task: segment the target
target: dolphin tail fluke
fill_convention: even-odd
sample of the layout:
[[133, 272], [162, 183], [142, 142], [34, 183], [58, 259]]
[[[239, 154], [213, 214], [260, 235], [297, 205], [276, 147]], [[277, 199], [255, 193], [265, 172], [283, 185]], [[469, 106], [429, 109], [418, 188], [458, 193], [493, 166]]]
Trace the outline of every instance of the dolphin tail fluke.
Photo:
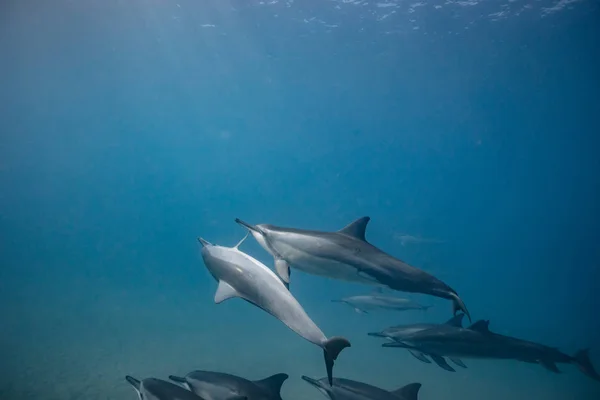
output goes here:
[[574, 361], [582, 372], [591, 378], [600, 381], [600, 376], [596, 370], [591, 362], [589, 355], [589, 349], [584, 349], [577, 352], [573, 357]]
[[470, 321], [471, 321], [471, 317], [469, 312], [465, 304], [464, 303], [456, 293], [450, 293], [451, 299], [452, 297], [453, 307], [453, 315], [455, 315], [460, 311], [461, 311], [466, 315], [469, 320]]
[[324, 356], [327, 372], [328, 381], [331, 387], [333, 378], [332, 374], [334, 362], [337, 358], [342, 350], [347, 347], [351, 346], [350, 342], [346, 339], [342, 337], [337, 336], [326, 340], [323, 346], [324, 352]]

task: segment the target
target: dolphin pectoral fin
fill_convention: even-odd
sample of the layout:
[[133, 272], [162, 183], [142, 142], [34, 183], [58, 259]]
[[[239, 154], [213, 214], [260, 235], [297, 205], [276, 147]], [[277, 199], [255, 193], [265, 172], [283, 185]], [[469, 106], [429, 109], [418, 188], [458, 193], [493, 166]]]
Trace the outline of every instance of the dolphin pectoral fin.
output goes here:
[[408, 350], [409, 353], [414, 357], [420, 361], [426, 363], [430, 364], [432, 362], [421, 352], [420, 352], [412, 350]]
[[220, 280], [217, 290], [215, 294], [214, 301], [216, 304], [220, 304], [222, 302], [231, 298], [237, 297], [241, 297], [237, 291], [230, 285], [226, 281]]
[[339, 230], [338, 229], [338, 233], [358, 239], [362, 241], [366, 241], [366, 227], [370, 220], [370, 217], [366, 216], [358, 219], [345, 226], [345, 227]]
[[463, 361], [457, 358], [450, 358], [448, 359], [454, 363], [454, 364], [463, 368], [467, 368]]
[[561, 371], [557, 368], [556, 364], [550, 361], [544, 360], [539, 360], [540, 365], [541, 365], [548, 370], [555, 373], [561, 373]]
[[332, 386], [332, 381], [333, 377], [332, 374], [333, 370], [334, 362], [337, 358], [342, 350], [347, 347], [351, 347], [350, 343], [347, 339], [338, 336], [326, 340], [323, 344], [323, 349], [329, 385]]
[[422, 385], [421, 383], [411, 383], [391, 392], [391, 393], [404, 400], [418, 400], [418, 393]]
[[261, 380], [253, 381], [253, 383], [269, 392], [276, 398], [280, 399], [281, 397], [280, 392], [283, 384], [289, 377], [289, 375], [284, 373], [279, 373], [266, 378]]
[[589, 349], [584, 349], [579, 351], [573, 356], [573, 360], [582, 372], [589, 377], [598, 381], [600, 381], [600, 376], [596, 370], [591, 362], [589, 355]]
[[368, 312], [357, 307], [355, 307], [354, 310], [356, 313], [361, 314], [368, 314]]
[[432, 355], [430, 354], [431, 359], [440, 367], [445, 370], [452, 372], [456, 372], [455, 371], [446, 361], [443, 357], [436, 355]]
[[285, 286], [289, 289], [291, 271], [288, 263], [284, 260], [280, 258], [276, 258], [275, 261], [275, 268], [278, 275], [283, 282]]

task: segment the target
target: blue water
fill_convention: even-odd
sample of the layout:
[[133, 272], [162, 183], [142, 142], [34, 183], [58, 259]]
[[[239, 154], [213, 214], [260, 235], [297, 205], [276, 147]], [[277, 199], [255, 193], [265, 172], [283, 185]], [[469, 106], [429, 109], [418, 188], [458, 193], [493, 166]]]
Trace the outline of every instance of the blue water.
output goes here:
[[[322, 352], [264, 312], [239, 299], [213, 304], [216, 283], [203, 265], [196, 236], [231, 247], [245, 234], [233, 219], [310, 229], [337, 230], [360, 216], [371, 216], [366, 238], [389, 253], [438, 276], [457, 290], [475, 319], [490, 319], [495, 331], [558, 347], [568, 354], [589, 346], [593, 363], [600, 369], [599, 271], [600, 109], [600, 7], [592, 0], [386, 2], [137, 0], [6, 1], [0, 9], [0, 399], [136, 399], [124, 376], [163, 378], [197, 369], [224, 371], [257, 380], [282, 371], [290, 375], [281, 392], [285, 400], [306, 400], [321, 396], [299, 376], [324, 377]], [[391, 390], [414, 381], [423, 383], [420, 399], [599, 399], [600, 385], [570, 365], [559, 365], [562, 375], [517, 361], [465, 360], [469, 368], [452, 373], [414, 359], [407, 352], [385, 348], [365, 333], [401, 323], [442, 322], [451, 316], [450, 302], [428, 296], [397, 293], [435, 307], [426, 312], [358, 314], [330, 299], [370, 292], [369, 287], [325, 279], [293, 270], [292, 292], [326, 335], [345, 335], [353, 344], [340, 355], [333, 373]], [[250, 239], [242, 249], [272, 267], [273, 259]], [[442, 243], [401, 243], [401, 235], [439, 239]]]

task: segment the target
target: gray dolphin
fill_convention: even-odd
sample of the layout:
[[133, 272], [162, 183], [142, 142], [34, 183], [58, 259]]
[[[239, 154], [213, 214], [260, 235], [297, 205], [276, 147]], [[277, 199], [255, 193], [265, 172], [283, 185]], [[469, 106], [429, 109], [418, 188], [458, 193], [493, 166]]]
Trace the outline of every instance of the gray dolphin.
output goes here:
[[147, 378], [140, 381], [128, 375], [126, 377], [127, 382], [131, 384], [136, 391], [140, 400], [203, 400], [201, 397], [177, 385], [167, 381], [155, 378]]
[[453, 371], [446, 363], [443, 357], [452, 357], [490, 359], [509, 359], [541, 365], [552, 372], [559, 373], [556, 363], [576, 364], [583, 373], [596, 380], [600, 380], [600, 376], [594, 368], [589, 358], [589, 350], [585, 349], [577, 352], [574, 356], [570, 356], [553, 347], [549, 347], [541, 344], [491, 332], [488, 320], [479, 320], [467, 328], [461, 328], [444, 325], [416, 332], [405, 336], [399, 341], [384, 343], [382, 347], [396, 347], [416, 350], [431, 357], [439, 365], [446, 370]]
[[302, 379], [316, 388], [327, 397], [333, 400], [417, 400], [419, 391], [422, 385], [419, 383], [413, 383], [402, 387], [393, 391], [388, 391], [362, 382], [341, 378], [335, 378], [331, 386], [326, 385], [326, 378], [315, 379], [302, 375]]
[[237, 376], [225, 373], [209, 371], [195, 370], [182, 377], [172, 375], [168, 378], [185, 386], [185, 387], [206, 400], [281, 400], [280, 390], [284, 382], [289, 376], [284, 373], [276, 374], [261, 380], [253, 381]]
[[276, 270], [281, 279], [289, 286], [290, 278], [290, 265], [311, 274], [358, 283], [379, 286], [385, 286], [398, 291], [427, 294], [451, 300], [453, 304], [454, 315], [461, 309], [470, 318], [467, 308], [454, 289], [435, 277], [400, 260], [382, 251], [368, 242], [365, 235], [369, 217], [362, 217], [336, 232], [329, 232], [280, 227], [268, 224], [251, 225], [237, 218], [234, 221], [247, 228], [260, 245], [274, 257]]
[[332, 300], [332, 302], [340, 303], [344, 303], [352, 307], [358, 313], [367, 313], [372, 310], [381, 309], [398, 311], [417, 310], [426, 310], [430, 308], [430, 305], [422, 305], [408, 299], [385, 295], [381, 293], [381, 288], [378, 288], [373, 294], [367, 295], [361, 295], [345, 297], [340, 299]]
[[[372, 332], [367, 334], [370, 336], [379, 337], [388, 339], [392, 341], [397, 341], [401, 342], [403, 338], [410, 337], [417, 332], [434, 328], [441, 324], [425, 323], [419, 323], [417, 324], [410, 324], [393, 326], [385, 329], [379, 332]], [[443, 325], [449, 325], [447, 326], [462, 328], [462, 323], [465, 315], [461, 313], [447, 320]], [[427, 356], [421, 352], [414, 349], [407, 349], [409, 353], [417, 359], [425, 363], [431, 363]], [[455, 357], [448, 357], [455, 364], [463, 368], [467, 368], [463, 361]], [[441, 365], [445, 366], [445, 362]]]
[[228, 299], [237, 297], [241, 298], [274, 316], [299, 335], [308, 341], [322, 348], [328, 376], [331, 381], [334, 362], [343, 349], [351, 346], [350, 342], [342, 337], [333, 337], [328, 339], [316, 324], [311, 319], [293, 295], [286, 288], [274, 272], [263, 264], [249, 255], [239, 250], [239, 247], [248, 236], [248, 234], [236, 245], [230, 248], [212, 244], [201, 238], [197, 238], [202, 245], [201, 254], [205, 265], [211, 274], [218, 282], [218, 287], [213, 301], [218, 304]]

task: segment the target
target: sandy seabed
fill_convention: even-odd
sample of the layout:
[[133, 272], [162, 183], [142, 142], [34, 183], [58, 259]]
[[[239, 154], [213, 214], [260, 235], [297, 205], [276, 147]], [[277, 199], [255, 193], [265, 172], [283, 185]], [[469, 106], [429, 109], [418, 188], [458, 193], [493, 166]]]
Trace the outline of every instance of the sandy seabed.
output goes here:
[[[171, 374], [184, 375], [195, 368], [232, 373], [250, 379], [262, 379], [272, 374], [283, 372], [291, 375], [282, 388], [283, 400], [312, 400], [323, 396], [299, 378], [303, 375], [319, 378], [326, 374], [320, 349], [299, 337], [274, 318], [242, 301], [233, 301], [216, 306], [204, 298], [188, 301], [183, 298], [171, 299], [166, 296], [144, 302], [131, 301], [135, 294], [115, 293], [106, 300], [93, 304], [64, 303], [61, 308], [53, 304], [40, 302], [2, 310], [6, 328], [0, 333], [2, 356], [0, 367], [0, 400], [32, 399], [57, 400], [137, 400], [137, 395], [124, 379], [127, 374], [141, 379], [150, 376], [165, 379]], [[353, 346], [340, 353], [333, 375], [361, 381], [391, 390], [413, 382], [422, 382], [420, 400], [452, 399], [463, 400], [529, 400], [533, 399], [556, 400], [594, 400], [600, 398], [600, 384], [581, 374], [574, 365], [560, 365], [563, 374], [553, 374], [539, 366], [511, 361], [464, 360], [468, 367], [453, 373], [445, 371], [434, 365], [421, 363], [401, 349], [386, 349], [379, 346], [382, 341], [365, 335], [372, 328], [365, 319], [365, 329], [354, 327], [342, 329], [343, 321], [332, 321], [320, 314], [315, 319], [327, 335], [342, 334], [351, 340]]]

